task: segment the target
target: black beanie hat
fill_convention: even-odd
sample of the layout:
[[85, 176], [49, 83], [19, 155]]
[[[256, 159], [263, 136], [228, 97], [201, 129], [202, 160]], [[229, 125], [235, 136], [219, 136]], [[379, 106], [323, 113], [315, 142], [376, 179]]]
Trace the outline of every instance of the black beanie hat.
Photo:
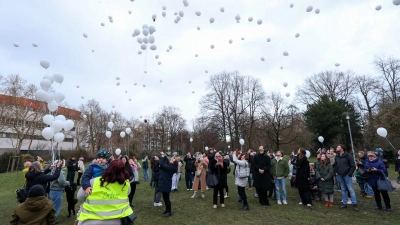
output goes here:
[[45, 196], [45, 192], [43, 186], [39, 184], [32, 186], [28, 193], [28, 198], [30, 197]]

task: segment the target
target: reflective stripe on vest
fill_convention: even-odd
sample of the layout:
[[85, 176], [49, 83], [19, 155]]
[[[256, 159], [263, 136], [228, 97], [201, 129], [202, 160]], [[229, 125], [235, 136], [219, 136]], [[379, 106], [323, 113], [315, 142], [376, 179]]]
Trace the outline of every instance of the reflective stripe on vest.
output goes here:
[[93, 184], [92, 193], [88, 196], [86, 200], [81, 207], [81, 211], [78, 218], [79, 221], [94, 220], [106, 220], [117, 219], [125, 217], [131, 215], [133, 212], [130, 206], [129, 207], [128, 192], [130, 185], [128, 181], [121, 185], [117, 182], [113, 183], [105, 183], [103, 187], [100, 186], [100, 177], [93, 179]]

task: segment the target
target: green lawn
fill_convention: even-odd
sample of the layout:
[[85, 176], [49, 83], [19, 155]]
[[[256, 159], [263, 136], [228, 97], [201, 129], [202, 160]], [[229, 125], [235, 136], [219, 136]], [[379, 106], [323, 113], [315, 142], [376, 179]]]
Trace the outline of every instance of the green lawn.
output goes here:
[[[136, 193], [134, 199], [134, 210], [138, 217], [135, 224], [152, 224], [156, 223], [171, 224], [276, 224], [377, 224], [398, 224], [400, 220], [399, 208], [400, 198], [400, 190], [390, 193], [393, 212], [389, 214], [384, 211], [375, 211], [375, 204], [374, 199], [368, 199], [357, 196], [360, 212], [353, 211], [351, 207], [344, 210], [339, 208], [341, 199], [339, 192], [335, 192], [335, 207], [331, 208], [324, 208], [324, 202], [313, 202], [313, 206], [309, 208], [304, 206], [298, 205], [299, 200], [297, 189], [287, 186], [288, 196], [288, 205], [277, 205], [276, 202], [271, 200], [272, 207], [261, 207], [258, 203], [258, 199], [254, 197], [255, 190], [247, 191], [250, 207], [250, 211], [240, 211], [241, 204], [237, 202], [237, 192], [234, 182], [233, 174], [229, 174], [228, 177], [230, 192], [230, 198], [225, 200], [226, 208], [212, 209], [212, 189], [206, 192], [206, 198], [191, 199], [192, 192], [186, 191], [184, 177], [179, 184], [179, 191], [171, 193], [172, 209], [173, 216], [169, 218], [163, 218], [162, 213], [165, 207], [153, 207], [153, 197], [154, 189], [149, 188], [149, 182], [141, 182], [137, 187]], [[15, 189], [21, 187], [23, 183], [22, 171], [16, 173], [0, 174], [0, 224], [8, 224], [14, 209], [16, 206]], [[60, 224], [73, 224], [73, 218], [67, 219], [67, 204], [64, 195], [62, 208], [59, 217]], [[390, 173], [390, 177], [393, 181], [396, 175], [393, 171], [394, 166], [391, 164]], [[358, 186], [355, 186], [356, 192], [360, 192]], [[75, 208], [78, 209], [79, 202]]]

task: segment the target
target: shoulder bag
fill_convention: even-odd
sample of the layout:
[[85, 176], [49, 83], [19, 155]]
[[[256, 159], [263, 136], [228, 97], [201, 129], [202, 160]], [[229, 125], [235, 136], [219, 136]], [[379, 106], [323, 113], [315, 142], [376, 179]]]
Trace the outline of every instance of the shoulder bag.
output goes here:
[[[389, 191], [389, 192], [393, 191], [393, 187], [390, 181], [386, 178], [384, 174], [382, 173], [378, 180], [377, 181], [377, 189], [380, 191]], [[382, 178], [384, 179], [381, 179]]]

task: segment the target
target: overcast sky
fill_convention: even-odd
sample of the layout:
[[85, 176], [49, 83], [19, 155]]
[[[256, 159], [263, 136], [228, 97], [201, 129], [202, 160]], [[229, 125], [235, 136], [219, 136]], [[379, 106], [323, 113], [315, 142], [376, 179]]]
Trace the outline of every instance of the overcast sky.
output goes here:
[[[172, 105], [180, 108], [183, 116], [190, 122], [199, 112], [199, 100], [207, 91], [206, 82], [210, 75], [225, 71], [239, 71], [245, 75], [251, 75], [260, 79], [266, 91], [277, 91], [291, 94], [290, 101], [294, 99], [296, 86], [301, 85], [306, 77], [323, 70], [352, 70], [358, 74], [377, 74], [372, 64], [374, 56], [384, 54], [400, 57], [400, 6], [393, 5], [391, 0], [290, 0], [188, 0], [190, 6], [184, 7], [182, 0], [106, 0], [63, 0], [59, 1], [41, 0], [0, 0], [0, 75], [18, 74], [38, 86], [44, 75], [59, 72], [65, 76], [63, 84], [52, 86], [57, 90], [65, 93], [67, 103], [76, 107], [90, 99], [97, 99], [104, 108], [111, 111], [113, 106], [127, 117], [146, 117], [166, 105]], [[137, 27], [141, 30], [143, 24], [153, 25], [156, 29], [155, 36], [156, 52], [149, 49], [139, 56], [140, 45], [132, 34]], [[184, 15], [178, 24], [174, 23], [174, 12], [184, 11]], [[47, 70], [41, 67], [39, 61], [46, 58], [51, 64]], [[162, 6], [166, 6], [166, 18], [162, 17]], [[241, 17], [240, 24], [234, 19], [238, 13]], [[305, 12], [308, 6], [313, 6], [313, 12]], [[116, 77], [120, 77], [121, 86], [116, 85]], [[170, 44], [174, 48], [169, 52], [165, 51]], [[152, 21], [153, 13], [157, 15], [156, 23]], [[216, 20], [212, 25], [208, 20], [212, 17]], [[282, 86], [285, 81], [289, 83], [287, 89]], [[379, 5], [383, 6], [379, 12], [375, 8]], [[202, 16], [196, 16], [195, 11], [200, 11]], [[108, 16], [112, 16], [113, 23], [109, 22]], [[20, 44], [18, 48], [12, 45], [16, 42]], [[282, 56], [285, 50], [290, 56]], [[31, 43], [37, 43], [38, 47], [33, 47]], [[316, 14], [314, 9], [319, 9], [320, 13]], [[260, 18], [263, 24], [256, 24]], [[335, 63], [340, 63], [340, 67], [335, 67]], [[254, 17], [250, 23], [248, 17]], [[222, 6], [226, 11], [220, 12]], [[82, 37], [85, 32], [88, 38]], [[210, 45], [216, 46], [211, 50]], [[300, 36], [295, 38], [297, 32]]]

